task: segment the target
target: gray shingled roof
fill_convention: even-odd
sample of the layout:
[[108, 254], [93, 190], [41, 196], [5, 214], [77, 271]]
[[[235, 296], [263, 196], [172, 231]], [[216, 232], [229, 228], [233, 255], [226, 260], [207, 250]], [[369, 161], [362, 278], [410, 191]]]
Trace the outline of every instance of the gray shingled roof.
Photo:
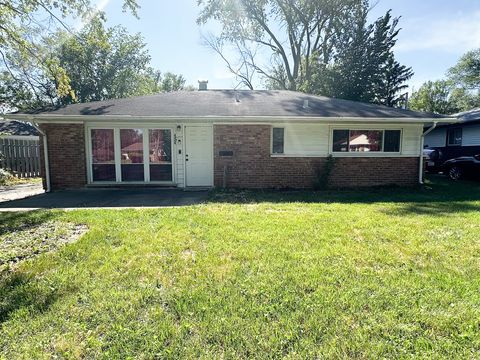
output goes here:
[[480, 121], [480, 108], [476, 108], [469, 111], [462, 112], [454, 115], [456, 117], [462, 122], [469, 122], [476, 121]]
[[[48, 111], [36, 113], [43, 115], [108, 115], [152, 116], [167, 117], [171, 116], [188, 117], [216, 116], [220, 117], [243, 116], [305, 117], [384, 118], [440, 118], [440, 115], [411, 111], [364, 103], [324, 97], [289, 91], [209, 90], [205, 91], [185, 91], [159, 94], [155, 95], [69, 105]], [[304, 108], [304, 100], [308, 100], [308, 109]]]
[[5, 134], [9, 135], [22, 136], [40, 136], [36, 128], [29, 124], [21, 121], [12, 120], [10, 121], [0, 121], [0, 136]]

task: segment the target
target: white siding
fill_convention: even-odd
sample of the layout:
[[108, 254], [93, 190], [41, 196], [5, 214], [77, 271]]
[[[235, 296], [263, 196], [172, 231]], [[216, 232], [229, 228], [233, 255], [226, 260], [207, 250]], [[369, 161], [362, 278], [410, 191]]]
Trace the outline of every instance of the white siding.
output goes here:
[[329, 132], [329, 126], [325, 124], [317, 124], [311, 125], [300, 124], [296, 125], [285, 125], [285, 142], [284, 153], [290, 155], [324, 155], [328, 154]]
[[420, 152], [421, 140], [421, 136], [423, 132], [423, 126], [412, 125], [414, 126], [403, 126], [402, 149], [402, 155], [407, 155], [418, 156]]
[[185, 187], [185, 181], [184, 177], [185, 173], [184, 168], [184, 143], [183, 130], [181, 131], [175, 131], [176, 141], [174, 148], [175, 153], [174, 160], [175, 158], [176, 179], [176, 183], [178, 187]]
[[376, 153], [364, 153], [360, 155], [358, 153], [352, 154], [353, 153], [336, 154], [336, 156], [418, 156], [420, 149], [420, 140], [423, 129], [422, 125], [411, 124], [407, 125], [403, 124], [394, 125], [396, 124], [380, 125], [377, 124], [363, 125], [340, 124], [273, 124], [272, 127], [283, 127], [285, 131], [284, 155], [272, 155], [275, 156], [316, 156], [320, 157], [327, 156], [331, 151], [331, 137], [333, 129], [397, 129], [402, 130], [402, 145], [400, 154]]
[[480, 125], [474, 125], [472, 126], [467, 126], [463, 127], [462, 142], [462, 146], [480, 146]]
[[429, 147], [445, 147], [446, 145], [446, 129], [444, 128], [437, 128], [425, 136], [425, 139], [424, 144]]

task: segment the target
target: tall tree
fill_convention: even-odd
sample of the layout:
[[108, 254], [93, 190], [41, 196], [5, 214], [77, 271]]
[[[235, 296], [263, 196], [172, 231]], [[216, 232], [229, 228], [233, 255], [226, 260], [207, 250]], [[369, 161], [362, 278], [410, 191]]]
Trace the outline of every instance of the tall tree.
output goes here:
[[448, 78], [456, 85], [462, 88], [469, 90], [475, 90], [480, 92], [480, 48], [475, 50], [468, 52], [461, 57], [455, 66], [450, 69], [447, 74]]
[[0, 88], [5, 95], [0, 97], [0, 101], [22, 109], [29, 108], [38, 108], [47, 105], [53, 106], [66, 103], [95, 101], [108, 99], [150, 94], [165, 91], [173, 91], [183, 89], [185, 85], [185, 80], [183, 76], [170, 73], [164, 75], [150, 67], [150, 57], [142, 37], [138, 34], [129, 35], [123, 27], [105, 28], [103, 22], [96, 19], [73, 37], [64, 30], [44, 40], [43, 46], [49, 49], [55, 49], [53, 59], [65, 72], [69, 79], [71, 90], [66, 96], [62, 96], [58, 83], [40, 68], [35, 68], [35, 63], [30, 64], [12, 55], [6, 62], [11, 72], [4, 72], [0, 79]]
[[372, 24], [367, 24], [367, 8], [358, 9], [355, 17], [349, 27], [340, 35], [337, 45], [337, 51], [333, 59], [332, 64], [326, 67], [322, 64], [318, 64], [315, 70], [318, 74], [310, 84], [306, 91], [318, 94], [352, 100], [383, 104], [389, 106], [397, 106], [401, 99], [401, 92], [407, 88], [406, 81], [412, 77], [413, 73], [412, 69], [398, 63], [395, 59], [393, 51], [398, 33], [398, 18], [392, 18], [390, 10]]
[[474, 108], [480, 107], [480, 48], [466, 53], [458, 60], [457, 64], [448, 70], [446, 80], [433, 81], [429, 81], [423, 84], [418, 91], [413, 92], [410, 104], [410, 108], [416, 110], [427, 111], [436, 113], [451, 114], [458, 112], [470, 110]]
[[439, 80], [435, 81], [429, 81], [423, 84], [418, 90], [413, 92], [408, 106], [413, 110], [423, 111], [441, 114], [450, 114], [456, 111], [449, 100], [449, 97], [451, 89], [451, 85], [445, 80]]
[[75, 37], [71, 37], [68, 33], [63, 32], [53, 39], [61, 44], [58, 50], [58, 60], [60, 65], [67, 73], [71, 81], [71, 85], [75, 93], [75, 97], [70, 97], [66, 100], [84, 102], [140, 95], [145, 92], [149, 93], [151, 89], [145, 88], [145, 78], [151, 75], [148, 68], [151, 58], [140, 34], [131, 35], [127, 33], [126, 29], [118, 26], [107, 30], [99, 19], [94, 21]]
[[[251, 87], [251, 82], [245, 79], [246, 68], [250, 69], [250, 74], [254, 71], [275, 84], [279, 84], [286, 89], [295, 90], [300, 83], [310, 80], [312, 60], [329, 63], [333, 51], [335, 38], [345, 22], [352, 14], [356, 8], [365, 6], [365, 0], [318, 0], [314, 1], [296, 0], [197, 0], [201, 10], [197, 23], [204, 24], [211, 19], [221, 24], [222, 30], [213, 43], [217, 48], [222, 48], [226, 44], [230, 44], [240, 57], [240, 67], [229, 66], [230, 70], [236, 75], [243, 84]], [[259, 63], [257, 58], [249, 55], [257, 52], [268, 56], [270, 60], [268, 64]], [[224, 59], [228, 63], [232, 63], [225, 55]]]
[[[9, 0], [0, 2], [0, 62], [3, 61], [5, 70], [10, 71], [6, 63], [9, 54], [13, 54], [28, 62], [31, 68], [40, 69], [56, 82], [61, 95], [69, 95], [70, 89], [69, 79], [65, 72], [56, 61], [52, 60], [50, 52], [39, 46], [42, 38], [50, 34], [60, 27], [71, 31], [65, 20], [72, 17], [80, 18], [87, 23], [93, 17], [99, 15], [89, 0], [78, 1], [74, 0]], [[131, 10], [135, 16], [138, 8], [136, 0], [123, 0], [124, 10]]]
[[[206, 44], [222, 57], [230, 71], [235, 74], [240, 82], [248, 88], [253, 88], [253, 76], [258, 73], [264, 78], [267, 88], [296, 90], [354, 100], [373, 102], [394, 106], [398, 104], [400, 92], [406, 88], [405, 82], [413, 75], [412, 69], [398, 63], [395, 58], [393, 50], [398, 32], [398, 18], [393, 18], [390, 11], [372, 24], [368, 24], [369, 0], [319, 0], [315, 1], [291, 0], [198, 0], [202, 9], [198, 21], [201, 25], [211, 19], [220, 22], [223, 31], [217, 36], [210, 35], [206, 40]], [[227, 44], [238, 56], [236, 60], [228, 57]], [[265, 57], [271, 60], [263, 64], [260, 59]]]

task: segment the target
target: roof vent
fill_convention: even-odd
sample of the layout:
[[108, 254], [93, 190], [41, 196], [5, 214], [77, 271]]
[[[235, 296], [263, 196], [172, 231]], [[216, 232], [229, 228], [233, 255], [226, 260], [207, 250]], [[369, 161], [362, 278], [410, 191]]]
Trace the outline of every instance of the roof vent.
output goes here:
[[309, 107], [309, 100], [304, 100], [303, 103], [303, 107], [304, 109], [308, 109]]
[[199, 80], [198, 82], [199, 86], [198, 90], [200, 91], [204, 91], [208, 90], [208, 80]]

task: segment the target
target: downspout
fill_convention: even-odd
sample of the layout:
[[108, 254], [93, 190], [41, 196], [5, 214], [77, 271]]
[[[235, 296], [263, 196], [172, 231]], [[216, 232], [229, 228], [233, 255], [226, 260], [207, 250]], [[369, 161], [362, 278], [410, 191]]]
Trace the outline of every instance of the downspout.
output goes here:
[[423, 154], [424, 146], [424, 140], [426, 135], [427, 135], [437, 127], [437, 122], [435, 121], [431, 127], [424, 132], [422, 133], [421, 138], [420, 154], [419, 169], [419, 184], [424, 184], [423, 178], [424, 172], [424, 158]]
[[37, 123], [32, 122], [32, 124], [42, 136], [43, 141], [44, 159], [45, 173], [46, 187], [46, 191], [47, 193], [51, 191], [50, 176], [49, 164], [48, 149], [48, 145], [47, 136], [45, 132], [41, 130]]

